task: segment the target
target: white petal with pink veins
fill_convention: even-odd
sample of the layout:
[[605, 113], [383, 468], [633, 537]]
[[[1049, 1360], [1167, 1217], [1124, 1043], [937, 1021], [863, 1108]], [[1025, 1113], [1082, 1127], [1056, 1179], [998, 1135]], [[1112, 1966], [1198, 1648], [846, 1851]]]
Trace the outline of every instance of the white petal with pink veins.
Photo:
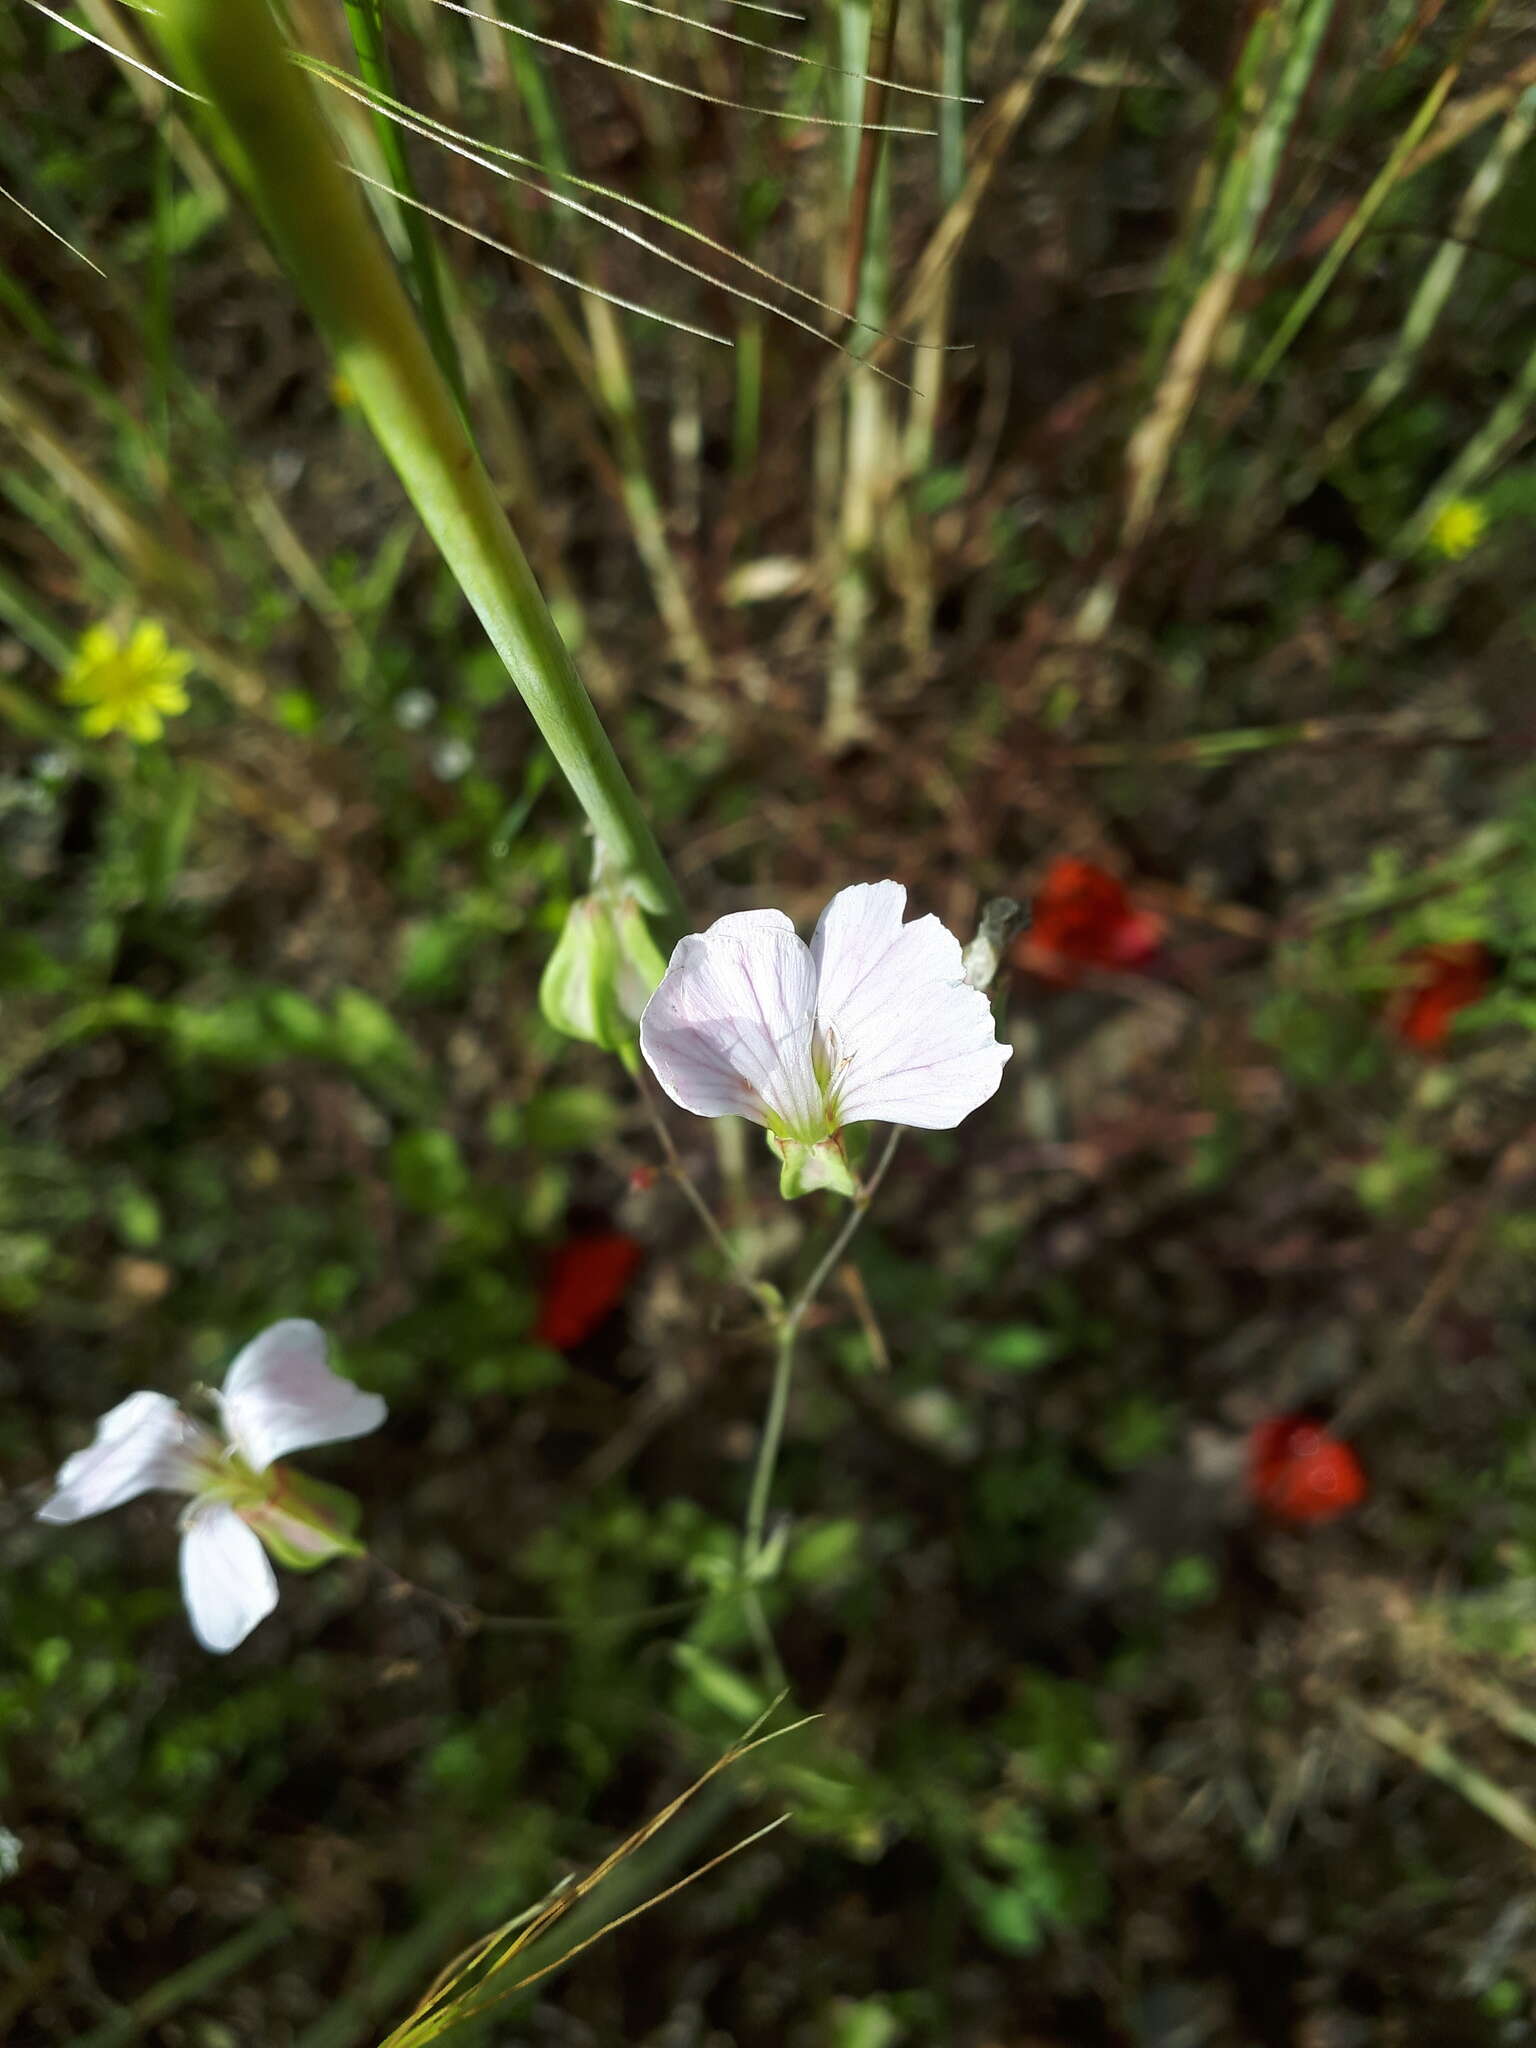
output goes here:
[[728, 916], [678, 946], [641, 1020], [641, 1051], [666, 1092], [680, 1106], [707, 1117], [738, 1114], [766, 1126], [776, 1138], [814, 1146], [848, 1123], [875, 1120], [935, 1129], [955, 1126], [995, 1092], [1011, 1049], [998, 1042], [987, 997], [966, 984], [960, 943], [932, 915], [903, 924], [907, 891], [890, 880], [843, 889], [827, 906], [808, 949], [781, 912], [763, 911]]
[[357, 1438], [379, 1428], [387, 1413], [384, 1401], [331, 1371], [326, 1362], [326, 1340], [319, 1326], [305, 1319], [286, 1319], [263, 1331], [240, 1352], [228, 1371], [219, 1400], [223, 1423], [234, 1447], [254, 1471], [261, 1472], [274, 1460], [305, 1447]]
[[902, 923], [906, 892], [900, 884], [886, 881], [842, 890], [824, 910], [810, 948], [818, 968], [816, 1035], [838, 1124], [875, 1120], [932, 1129], [953, 1127], [995, 1093], [1011, 1049], [998, 1042], [987, 996], [965, 984], [960, 942], [933, 915]]
[[38, 1512], [38, 1519], [53, 1523], [70, 1523], [114, 1508], [152, 1489], [195, 1492], [220, 1450], [213, 1437], [189, 1419], [169, 1396], [142, 1390], [131, 1395], [101, 1418], [91, 1444], [67, 1458], [58, 1474], [54, 1493]]
[[810, 953], [781, 912], [740, 913], [720, 919], [703, 934], [686, 938], [675, 948], [663, 980], [645, 1008], [640, 1027], [642, 1053], [666, 1092], [680, 1106], [704, 1117], [734, 1114], [796, 1135], [821, 1136], [826, 1128], [824, 1103], [811, 1058], [815, 979]]

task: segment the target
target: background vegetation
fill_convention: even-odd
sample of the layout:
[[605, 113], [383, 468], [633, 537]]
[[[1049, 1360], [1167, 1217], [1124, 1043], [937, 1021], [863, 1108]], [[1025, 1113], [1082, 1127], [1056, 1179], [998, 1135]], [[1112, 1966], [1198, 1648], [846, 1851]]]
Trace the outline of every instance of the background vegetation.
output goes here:
[[[373, 193], [485, 456], [682, 884], [692, 921], [772, 900], [806, 922], [836, 886], [892, 872], [958, 929], [1071, 853], [1123, 874], [1168, 933], [1147, 969], [1013, 974], [1004, 1093], [960, 1133], [910, 1141], [811, 1333], [779, 1483], [785, 1562], [765, 1595], [797, 1708], [824, 1716], [716, 1781], [670, 1854], [669, 1874], [785, 1810], [789, 1824], [465, 2039], [725, 2046], [1520, 2042], [1535, 2031], [1536, 1291], [1536, 811], [1529, 562], [1536, 509], [1536, 13], [1518, 0], [938, 1], [699, 16], [837, 73], [613, 1], [385, 5], [286, 0], [293, 40], [476, 141], [473, 162], [317, 83], [355, 166], [458, 225]], [[29, 4], [0, 20], [0, 441], [0, 1611], [0, 2030], [15, 2042], [341, 2048], [377, 2041], [459, 1946], [589, 1863], [712, 1761], [767, 1702], [737, 1604], [707, 1597], [730, 1571], [769, 1364], [610, 1062], [554, 1038], [534, 991], [590, 852], [530, 723], [190, 116], [128, 58], [156, 62], [132, 10], [79, 0], [63, 11], [118, 59]], [[253, 1330], [285, 1314], [314, 1315], [392, 1415], [380, 1436], [312, 1461], [361, 1496], [373, 1559], [286, 1584], [279, 1613], [227, 1662], [198, 1652], [179, 1613], [163, 1502], [61, 1533], [30, 1519], [58, 1460], [130, 1389], [210, 1381]], [[157, 741], [84, 737], [58, 686], [84, 631], [151, 619], [191, 658], [190, 707]], [[1327, 1527], [1261, 1518], [1243, 1482], [1248, 1431], [1299, 1410], [1330, 1416], [1366, 1464], [1369, 1501]], [[780, 1207], [767, 1158], [680, 1118], [676, 1138], [771, 1277], [791, 1270], [815, 1204]], [[538, 1335], [557, 1248], [617, 1228], [645, 1249], [622, 1306], [562, 1350]], [[626, 224], [756, 297], [746, 302], [550, 200], [600, 180], [806, 291], [949, 354], [854, 329], [642, 212]], [[1398, 1028], [1422, 947], [1482, 946], [1487, 988], [1436, 1053]], [[932, 128], [881, 145], [744, 107]], [[887, 94], [855, 77], [881, 74], [986, 98], [981, 108]], [[574, 292], [461, 227], [693, 330]], [[877, 357], [884, 381], [756, 299]], [[495, 16], [611, 62], [501, 33]]]

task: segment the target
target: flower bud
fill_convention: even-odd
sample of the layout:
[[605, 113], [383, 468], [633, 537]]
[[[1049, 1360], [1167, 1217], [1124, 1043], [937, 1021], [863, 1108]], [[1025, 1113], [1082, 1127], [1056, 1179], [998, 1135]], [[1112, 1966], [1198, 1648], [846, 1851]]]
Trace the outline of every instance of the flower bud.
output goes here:
[[563, 1034], [624, 1055], [632, 1055], [640, 1013], [665, 972], [665, 964], [652, 939], [640, 907], [632, 896], [603, 890], [578, 899], [571, 906], [563, 931], [540, 979], [539, 1000], [544, 1019]]
[[290, 1570], [310, 1571], [338, 1556], [364, 1555], [364, 1546], [355, 1535], [360, 1519], [359, 1502], [345, 1489], [288, 1471], [279, 1464], [253, 1482], [263, 1490], [254, 1502], [238, 1498], [232, 1502], [243, 1521], [253, 1529], [275, 1561]]
[[253, 1481], [261, 1490], [259, 1499], [232, 1499], [231, 1504], [244, 1524], [256, 1531], [276, 1561], [291, 1571], [313, 1571], [338, 1556], [363, 1556], [356, 1530], [363, 1514], [355, 1494], [274, 1464]]

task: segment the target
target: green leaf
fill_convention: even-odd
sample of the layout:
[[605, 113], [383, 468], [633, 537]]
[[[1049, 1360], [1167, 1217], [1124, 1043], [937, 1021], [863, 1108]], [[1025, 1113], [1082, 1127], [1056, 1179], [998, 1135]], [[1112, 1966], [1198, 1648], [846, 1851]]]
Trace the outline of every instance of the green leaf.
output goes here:
[[334, 1000], [335, 1039], [340, 1056], [349, 1063], [365, 1069], [372, 1065], [413, 1059], [413, 1050], [384, 1007], [371, 996], [356, 988], [343, 988]]
[[110, 1220], [119, 1238], [134, 1250], [147, 1251], [159, 1243], [163, 1226], [161, 1211], [152, 1194], [135, 1182], [123, 1182], [111, 1191], [108, 1200]]
[[557, 1153], [592, 1149], [613, 1135], [619, 1121], [619, 1110], [606, 1094], [585, 1087], [546, 1088], [528, 1104], [524, 1119], [524, 1138], [531, 1147], [541, 1151]]
[[764, 1712], [770, 1702], [761, 1690], [741, 1674], [694, 1644], [680, 1641], [672, 1647], [674, 1660], [688, 1676], [701, 1697], [740, 1726], [750, 1726]]
[[268, 992], [266, 1004], [275, 1036], [294, 1052], [314, 1056], [322, 1056], [330, 1050], [334, 1035], [332, 1023], [318, 1004], [294, 991], [280, 988]]
[[793, 1544], [789, 1564], [790, 1575], [805, 1586], [825, 1588], [848, 1582], [857, 1574], [862, 1547], [862, 1526], [856, 1518], [846, 1517], [814, 1524], [800, 1531]]
[[38, 994], [58, 993], [68, 988], [72, 979], [71, 970], [43, 947], [38, 941], [26, 934], [0, 932], [0, 987], [14, 992]]
[[450, 994], [461, 985], [464, 967], [481, 934], [467, 923], [450, 915], [413, 922], [404, 933], [398, 984], [402, 994], [412, 998], [439, 997]]
[[471, 1176], [463, 1161], [456, 1140], [449, 1132], [433, 1127], [402, 1133], [393, 1143], [390, 1154], [391, 1171], [397, 1191], [408, 1206], [422, 1214], [439, 1214], [467, 1193]]
[[530, 1342], [510, 1345], [503, 1350], [472, 1360], [458, 1377], [465, 1394], [472, 1396], [499, 1394], [526, 1396], [541, 1392], [559, 1384], [569, 1376], [569, 1366], [561, 1355], [545, 1345]]
[[976, 1363], [996, 1370], [1023, 1373], [1033, 1372], [1060, 1359], [1066, 1347], [1060, 1334], [1028, 1324], [1006, 1325], [984, 1335], [975, 1342], [971, 1353]]

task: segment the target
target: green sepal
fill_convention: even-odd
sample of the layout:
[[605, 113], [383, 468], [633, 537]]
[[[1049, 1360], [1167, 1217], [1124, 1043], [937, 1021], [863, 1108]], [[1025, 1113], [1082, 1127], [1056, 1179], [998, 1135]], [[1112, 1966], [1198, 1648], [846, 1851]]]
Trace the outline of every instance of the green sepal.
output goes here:
[[768, 1145], [781, 1162], [780, 1195], [787, 1200], [821, 1190], [854, 1198], [858, 1192], [858, 1182], [846, 1152], [841, 1131], [815, 1143], [807, 1143], [768, 1132]]
[[255, 1532], [278, 1564], [295, 1571], [312, 1571], [339, 1556], [362, 1556], [366, 1548], [355, 1534], [361, 1522], [361, 1507], [355, 1496], [341, 1488], [273, 1466], [262, 1477], [267, 1487], [260, 1501], [237, 1505], [237, 1511]]
[[842, 1126], [837, 1135], [846, 1159], [858, 1185], [862, 1185], [863, 1172], [870, 1149], [873, 1127], [867, 1123], [855, 1123]]

